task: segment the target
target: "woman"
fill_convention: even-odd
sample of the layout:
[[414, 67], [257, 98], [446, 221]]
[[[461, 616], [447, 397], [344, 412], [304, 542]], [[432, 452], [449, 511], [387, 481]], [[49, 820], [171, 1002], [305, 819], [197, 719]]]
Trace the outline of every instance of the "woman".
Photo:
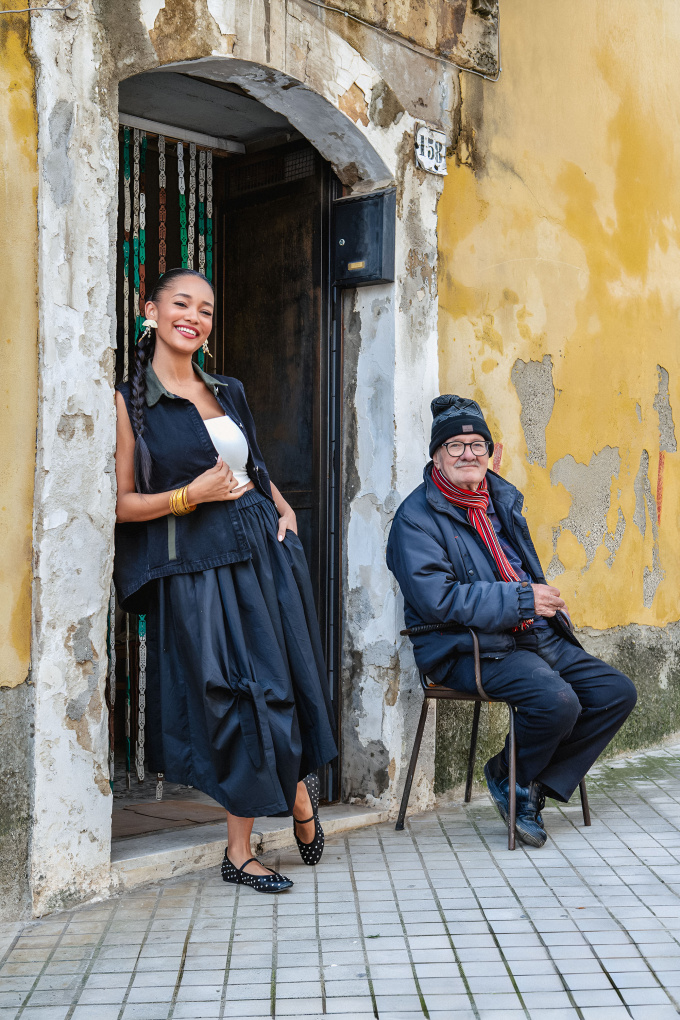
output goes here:
[[131, 379], [117, 388], [117, 511], [115, 579], [122, 608], [147, 614], [147, 744], [150, 766], [171, 781], [193, 785], [221, 803], [228, 812], [228, 844], [222, 866], [223, 880], [275, 893], [294, 883], [260, 864], [250, 853], [250, 836], [255, 815], [293, 814], [297, 844], [305, 864], [317, 864], [324, 847], [318, 815], [318, 779], [310, 774], [337, 755], [332, 733], [332, 714], [310, 581], [293, 510], [268, 478], [241, 382], [233, 378], [206, 375], [191, 359], [201, 346], [205, 351], [213, 323], [214, 291], [205, 276], [190, 269], [174, 269], [162, 276], [146, 304], [146, 329], [137, 346]]

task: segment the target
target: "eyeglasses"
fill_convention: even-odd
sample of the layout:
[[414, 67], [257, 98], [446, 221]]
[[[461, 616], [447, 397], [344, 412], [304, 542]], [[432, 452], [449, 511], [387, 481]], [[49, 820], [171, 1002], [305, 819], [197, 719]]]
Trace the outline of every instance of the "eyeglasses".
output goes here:
[[463, 455], [466, 448], [469, 447], [474, 455], [479, 457], [488, 454], [490, 443], [487, 441], [474, 440], [473, 442], [467, 443], [460, 441], [454, 441], [442, 444], [450, 457], [459, 457]]

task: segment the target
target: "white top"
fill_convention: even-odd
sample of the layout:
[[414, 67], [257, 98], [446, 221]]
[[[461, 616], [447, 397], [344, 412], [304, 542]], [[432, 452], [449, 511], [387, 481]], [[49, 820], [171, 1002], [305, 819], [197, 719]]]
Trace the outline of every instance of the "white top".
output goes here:
[[247, 439], [241, 430], [231, 417], [226, 415], [203, 420], [215, 448], [225, 464], [229, 466], [239, 487], [247, 485], [250, 480], [246, 470], [246, 466], [249, 454], [249, 449]]

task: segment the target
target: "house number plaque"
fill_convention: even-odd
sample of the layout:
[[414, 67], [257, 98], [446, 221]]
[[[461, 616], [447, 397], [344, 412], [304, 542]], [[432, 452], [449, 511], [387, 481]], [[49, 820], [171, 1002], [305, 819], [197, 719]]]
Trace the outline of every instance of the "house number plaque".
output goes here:
[[438, 131], [426, 125], [419, 125], [416, 130], [415, 141], [415, 152], [416, 164], [425, 171], [440, 175], [447, 175], [446, 160], [446, 136], [444, 132]]

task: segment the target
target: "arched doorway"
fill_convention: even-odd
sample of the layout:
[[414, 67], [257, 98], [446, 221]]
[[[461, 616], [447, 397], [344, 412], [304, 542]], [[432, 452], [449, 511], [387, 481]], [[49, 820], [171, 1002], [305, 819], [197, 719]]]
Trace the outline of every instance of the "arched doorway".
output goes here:
[[[211, 358], [197, 357], [206, 372], [236, 376], [244, 382], [270, 474], [296, 511], [312, 579], [336, 713], [339, 719], [339, 468], [341, 341], [330, 271], [331, 209], [344, 188], [330, 165], [286, 117], [247, 95], [240, 86], [188, 76], [178, 71], [154, 71], [124, 80], [120, 87], [120, 168], [119, 181], [116, 379], [126, 378], [143, 314], [144, 301], [161, 273], [183, 264], [206, 273], [216, 288], [216, 316]], [[144, 618], [117, 613], [110, 626], [115, 636], [116, 665], [109, 682], [111, 761], [114, 795], [114, 838], [172, 826], [182, 812], [153, 804], [154, 800], [191, 798], [196, 821], [210, 817], [208, 799], [161, 782], [145, 759], [145, 669], [147, 634]], [[328, 802], [339, 798], [339, 761], [323, 770], [323, 795]]]
[[[102, 4], [55, 32], [35, 34], [36, 86], [44, 167], [37, 196], [41, 364], [35, 484], [32, 678], [35, 684], [35, 775], [30, 868], [34, 910], [48, 910], [125, 883], [148, 880], [146, 863], [132, 874], [111, 851], [111, 793], [108, 763], [106, 646], [115, 510], [113, 365], [117, 326], [115, 291], [121, 265], [116, 253], [118, 189], [118, 83], [153, 68], [160, 74], [178, 74], [238, 88], [269, 110], [284, 117], [329, 165], [355, 202], [356, 195], [396, 184], [395, 284], [346, 290], [343, 302], [344, 362], [342, 457], [345, 483], [342, 516], [343, 744], [342, 799], [391, 811], [408, 761], [418, 691], [409, 652], [399, 638], [398, 601], [384, 562], [385, 536], [394, 507], [420, 476], [428, 426], [428, 405], [437, 384], [436, 211], [442, 181], [418, 170], [411, 158], [416, 118], [447, 125], [458, 93], [454, 74], [426, 57], [404, 66], [401, 45], [341, 36], [322, 13], [293, 4], [274, 25], [253, 19], [253, 4], [235, 0], [217, 24], [205, 5], [157, 0], [121, 10]], [[92, 40], [92, 58], [76, 67], [76, 38]], [[430, 777], [414, 784], [423, 807], [430, 796]], [[177, 874], [178, 858], [174, 852], [165, 859], [166, 874]], [[188, 32], [178, 28], [177, 17], [186, 10]], [[198, 867], [192, 852], [182, 867]]]

